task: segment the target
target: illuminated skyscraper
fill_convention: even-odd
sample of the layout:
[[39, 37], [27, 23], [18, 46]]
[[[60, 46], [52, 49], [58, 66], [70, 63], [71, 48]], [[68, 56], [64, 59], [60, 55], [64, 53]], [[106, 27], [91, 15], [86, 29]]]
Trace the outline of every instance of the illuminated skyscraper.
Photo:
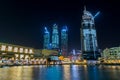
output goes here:
[[52, 48], [55, 49], [59, 48], [59, 36], [58, 31], [58, 27], [55, 23], [53, 26], [52, 33]]
[[44, 31], [44, 49], [48, 49], [49, 48], [50, 40], [50, 34], [47, 28], [45, 26]]
[[68, 31], [67, 26], [63, 26], [62, 30], [61, 31], [61, 51], [63, 56], [67, 56], [68, 54], [67, 55], [68, 47]]
[[93, 60], [94, 59], [98, 59], [96, 58], [100, 57], [100, 55], [98, 51], [98, 48], [97, 39], [95, 26], [94, 19], [99, 13], [98, 13], [94, 16], [88, 11], [86, 11], [86, 7], [83, 12], [82, 20], [81, 25], [82, 26], [81, 31], [81, 48], [83, 56], [84, 59]]

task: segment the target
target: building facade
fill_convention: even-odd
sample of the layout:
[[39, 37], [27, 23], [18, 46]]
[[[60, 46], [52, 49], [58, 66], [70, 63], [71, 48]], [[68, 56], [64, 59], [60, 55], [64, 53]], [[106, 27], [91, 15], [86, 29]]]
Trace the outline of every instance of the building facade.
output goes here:
[[52, 33], [52, 49], [58, 49], [59, 47], [59, 36], [58, 27], [55, 23], [53, 26]]
[[82, 54], [84, 59], [91, 60], [98, 59], [99, 56], [100, 58], [100, 53], [98, 51], [97, 37], [96, 32], [94, 20], [94, 16], [88, 11], [87, 11], [85, 7], [83, 12], [81, 26], [82, 26], [81, 29], [81, 46]]
[[120, 59], [120, 47], [114, 47], [110, 48], [107, 48], [103, 50], [102, 54], [102, 58], [107, 59]]
[[68, 56], [68, 30], [67, 26], [63, 26], [62, 30], [61, 31], [61, 52], [63, 56]]
[[46, 49], [49, 49], [50, 45], [50, 33], [47, 28], [46, 26], [44, 29], [44, 42], [43, 46], [45, 47], [42, 48]]
[[0, 56], [3, 57], [11, 58], [15, 60], [16, 59], [30, 59], [34, 57], [34, 49], [29, 47], [25, 47], [16, 45], [4, 43], [0, 43]]

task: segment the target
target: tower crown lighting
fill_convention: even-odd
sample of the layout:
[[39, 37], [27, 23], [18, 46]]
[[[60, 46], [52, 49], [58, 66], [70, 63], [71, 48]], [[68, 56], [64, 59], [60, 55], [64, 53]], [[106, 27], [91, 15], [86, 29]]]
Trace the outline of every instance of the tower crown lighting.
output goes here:
[[68, 31], [68, 30], [67, 26], [63, 26], [62, 31], [64, 32]]
[[49, 33], [48, 29], [46, 28], [48, 27], [43, 28], [45, 29], [45, 33]]

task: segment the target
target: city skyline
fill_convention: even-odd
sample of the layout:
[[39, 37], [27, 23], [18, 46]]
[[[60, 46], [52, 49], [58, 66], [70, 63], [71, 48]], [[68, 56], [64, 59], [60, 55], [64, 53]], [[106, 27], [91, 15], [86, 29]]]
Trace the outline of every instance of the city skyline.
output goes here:
[[68, 33], [69, 39], [68, 43], [69, 47], [69, 49], [81, 49], [80, 37], [81, 19], [82, 12], [84, 8], [84, 5], [86, 5], [88, 11], [90, 11], [94, 16], [96, 12], [100, 11], [101, 13], [95, 20], [95, 24], [97, 32], [98, 46], [103, 49], [107, 47], [110, 47], [119, 46], [120, 39], [118, 35], [119, 35], [119, 8], [117, 4], [117, 2], [105, 2], [104, 0], [98, 1], [97, 0], [93, 1], [81, 1], [77, 2], [73, 1], [74, 2], [69, 1], [69, 3], [67, 0], [63, 1], [62, 0], [57, 2], [53, 0], [51, 2], [49, 1], [40, 2], [42, 1], [37, 1], [31, 2], [33, 1], [21, 1], [15, 2], [11, 1], [3, 2], [0, 3], [1, 5], [0, 10], [1, 8], [0, 19], [0, 28], [1, 26], [0, 33], [0, 42], [4, 42], [7, 43], [20, 45], [32, 47], [41, 49], [43, 45], [43, 37], [42, 37], [44, 32], [43, 30], [43, 26], [51, 25], [52, 26], [51, 24], [56, 23], [61, 26], [63, 25], [67, 25], [69, 29]]

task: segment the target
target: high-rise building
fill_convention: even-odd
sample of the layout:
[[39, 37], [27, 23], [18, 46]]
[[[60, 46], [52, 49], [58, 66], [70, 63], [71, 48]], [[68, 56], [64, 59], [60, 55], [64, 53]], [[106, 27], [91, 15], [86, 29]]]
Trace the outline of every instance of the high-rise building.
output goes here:
[[63, 26], [62, 30], [61, 31], [61, 52], [63, 56], [68, 56], [68, 30], [67, 26]]
[[52, 48], [54, 49], [58, 49], [59, 47], [59, 36], [58, 31], [58, 27], [55, 23], [53, 26], [52, 33]]
[[85, 7], [83, 12], [81, 26], [82, 26], [81, 29], [81, 46], [82, 54], [84, 59], [91, 60], [98, 59], [99, 56], [100, 58], [100, 53], [98, 51], [97, 37], [96, 32], [94, 20], [94, 16], [88, 11], [87, 11]]
[[44, 49], [48, 49], [50, 44], [50, 33], [47, 28], [46, 26], [44, 29], [44, 46], [43, 44], [44, 48]]

